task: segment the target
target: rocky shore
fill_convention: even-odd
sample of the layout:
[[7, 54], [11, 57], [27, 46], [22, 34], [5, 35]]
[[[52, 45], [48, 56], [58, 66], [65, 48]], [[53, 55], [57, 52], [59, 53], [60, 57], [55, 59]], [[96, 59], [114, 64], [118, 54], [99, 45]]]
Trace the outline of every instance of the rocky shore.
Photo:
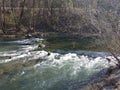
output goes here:
[[120, 90], [120, 68], [116, 67], [111, 67], [113, 68], [109, 67], [108, 69], [103, 70], [100, 72], [94, 77], [89, 81], [85, 82], [81, 82], [78, 84], [74, 85], [74, 90]]

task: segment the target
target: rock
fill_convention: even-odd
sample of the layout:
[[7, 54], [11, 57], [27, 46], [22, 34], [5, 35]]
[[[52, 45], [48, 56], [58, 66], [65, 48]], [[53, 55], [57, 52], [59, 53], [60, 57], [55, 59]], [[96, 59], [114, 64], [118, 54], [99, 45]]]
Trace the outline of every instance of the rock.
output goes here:
[[11, 56], [7, 57], [10, 59], [13, 57]]
[[45, 45], [41, 43], [40, 42], [38, 47], [43, 48], [45, 48]]
[[31, 38], [33, 36], [30, 34], [25, 35], [26, 38]]
[[47, 55], [49, 55], [47, 56], [51, 55], [51, 53], [49, 50]]

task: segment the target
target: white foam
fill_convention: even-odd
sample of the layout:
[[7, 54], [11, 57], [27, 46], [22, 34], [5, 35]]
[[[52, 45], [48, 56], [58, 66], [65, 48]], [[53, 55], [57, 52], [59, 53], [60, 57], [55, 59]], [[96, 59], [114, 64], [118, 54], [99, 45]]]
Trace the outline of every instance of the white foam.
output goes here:
[[[91, 57], [89, 53], [84, 52], [84, 54], [74, 53], [61, 54], [57, 53], [52, 53], [49, 55], [48, 56], [48, 52], [43, 50], [44, 51], [35, 51], [38, 47], [38, 45], [23, 45], [17, 50], [5, 52], [0, 52], [0, 56], [11, 56], [11, 58], [10, 59], [0, 60], [1, 65], [3, 63], [8, 63], [14, 61], [19, 61], [21, 60], [25, 62], [31, 60], [43, 59], [44, 61], [37, 64], [32, 68], [36, 68], [38, 67], [43, 68], [52, 68], [56, 67], [54, 68], [59, 69], [67, 68], [67, 70], [71, 76], [76, 75], [78, 75], [76, 74], [81, 72], [79, 71], [85, 70], [89, 75], [92, 72], [102, 70], [100, 69], [106, 68], [112, 65], [115, 65], [116, 63], [115, 58], [111, 56], [107, 56], [105, 55], [104, 57], [104, 54], [100, 53], [100, 57], [98, 53], [92, 53], [92, 55]], [[111, 62], [109, 62], [105, 59], [107, 58], [110, 58], [111, 60]]]
[[[69, 74], [73, 75], [77, 75], [75, 74], [78, 73], [84, 69], [85, 70], [89, 73], [99, 71], [110, 66], [114, 66], [115, 65], [115, 61], [114, 60], [109, 63], [108, 62], [105, 57], [103, 58], [104, 57], [99, 57], [93, 58], [83, 55], [78, 55], [74, 53], [70, 53], [63, 55], [61, 55], [57, 53], [52, 53], [50, 56], [44, 57], [48, 59], [47, 60], [39, 64], [37, 64], [34, 66], [35, 68], [38, 67], [43, 67], [41, 68], [46, 67], [44, 68], [48, 67], [50, 68], [54, 67], [60, 69], [66, 67], [68, 65], [70, 65], [69, 70], [71, 70], [73, 71]], [[57, 55], [59, 58], [56, 59]], [[109, 55], [108, 57], [110, 57]]]
[[7, 63], [11, 61], [23, 60], [24, 61], [33, 60], [40, 59], [44, 59], [44, 58], [48, 53], [45, 51], [34, 51], [32, 52], [27, 52], [20, 54], [22, 55], [13, 56], [12, 58], [4, 60], [1, 60], [0, 63]]
[[[111, 56], [104, 56], [91, 57], [88, 55], [83, 55], [75, 53], [60, 54], [58, 53], [52, 53], [49, 55], [48, 56], [48, 52], [43, 50], [41, 51], [34, 51], [34, 49], [32, 50], [30, 49], [34, 46], [26, 47], [25, 45], [24, 50], [29, 49], [28, 51], [20, 54], [19, 52], [17, 55], [18, 56], [14, 56], [10, 59], [8, 59], [0, 61], [0, 63], [8, 63], [14, 61], [19, 61], [23, 60], [24, 61], [23, 63], [30, 60], [43, 59], [43, 61], [38, 63], [33, 66], [27, 67], [25, 67], [21, 70], [24, 70], [18, 75], [22, 77], [20, 78], [36, 79], [36, 81], [38, 81], [42, 88], [43, 87], [49, 87], [55, 85], [55, 83], [60, 81], [67, 80], [85, 80], [85, 78], [89, 78], [90, 75], [95, 75], [93, 74], [99, 71], [112, 65], [112, 66], [115, 65], [115, 58]], [[110, 58], [112, 61], [109, 63], [106, 59], [106, 58]], [[33, 85], [36, 86], [36, 85], [37, 84]], [[33, 83], [35, 83], [34, 81]]]
[[[52, 53], [48, 56], [47, 57], [48, 52], [44, 51], [33, 51], [38, 48], [38, 45], [24, 45], [26, 46], [21, 46], [21, 49], [14, 51], [4, 52], [0, 52], [0, 56], [11, 56], [11, 58], [10, 59], [2, 60], [1, 59], [0, 63], [6, 63], [11, 61], [20, 60], [29, 60], [40, 59], [38, 58], [42, 59], [46, 59], [46, 61], [44, 63], [47, 65], [48, 64], [52, 66], [58, 66], [62, 67], [67, 63], [72, 63], [77, 65], [74, 65], [74, 69], [76, 66], [76, 68], [80, 67], [79, 68], [84, 66], [85, 68], [90, 69], [88, 68], [93, 68], [93, 67], [97, 69], [100, 68], [104, 67], [108, 67], [110, 65], [115, 65], [115, 63], [116, 63], [114, 58], [110, 56], [104, 57], [99, 57], [99, 56], [95, 58], [89, 57], [86, 55], [79, 55], [75, 53], [70, 53], [62, 55], [63, 54], [56, 53]], [[104, 58], [111, 58], [112, 61], [109, 64], [108, 61]]]
[[9, 42], [11, 43], [22, 44], [32, 44], [37, 42], [44, 41], [44, 39], [42, 38], [29, 38], [31, 39], [26, 39], [14, 41]]
[[12, 56], [10, 57], [16, 56], [29, 52], [37, 49], [38, 47], [38, 45], [27, 45], [23, 46], [20, 46], [18, 50], [8, 51], [0, 52], [0, 56], [3, 57]]

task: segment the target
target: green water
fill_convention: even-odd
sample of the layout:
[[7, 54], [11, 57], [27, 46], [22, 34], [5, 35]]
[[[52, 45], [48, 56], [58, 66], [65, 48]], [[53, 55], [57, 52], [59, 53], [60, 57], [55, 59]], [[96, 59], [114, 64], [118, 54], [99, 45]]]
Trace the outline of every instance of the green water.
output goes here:
[[0, 46], [0, 52], [3, 51], [7, 51], [14, 50], [18, 49], [18, 46], [16, 45], [10, 45], [8, 46]]
[[51, 50], [59, 50], [57, 49], [62, 50], [80, 50], [95, 51], [106, 51], [104, 47], [98, 45], [98, 43], [96, 43], [96, 39], [94, 37], [92, 38], [81, 38], [77, 39], [64, 37], [63, 38], [59, 37], [55, 38], [53, 38], [47, 39], [47, 44], [46, 42], [47, 46], [46, 49]]

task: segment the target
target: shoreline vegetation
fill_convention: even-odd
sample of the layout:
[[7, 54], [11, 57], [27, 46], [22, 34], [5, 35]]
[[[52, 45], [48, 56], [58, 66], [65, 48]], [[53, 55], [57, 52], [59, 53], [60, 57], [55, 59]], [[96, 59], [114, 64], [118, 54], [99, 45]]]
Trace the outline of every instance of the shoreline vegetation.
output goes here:
[[[71, 0], [64, 0], [66, 1], [58, 0], [59, 1], [51, 0], [21, 0], [16, 2], [16, 0], [7, 0], [9, 1], [0, 0], [0, 33], [1, 37], [7, 37], [7, 35], [13, 37], [15, 37], [15, 34], [20, 35], [28, 34], [31, 33], [31, 34], [40, 33], [39, 35], [44, 37], [47, 35], [48, 37], [48, 33], [55, 33], [66, 34], [80, 37], [92, 36], [99, 36], [104, 33], [106, 35], [111, 35], [113, 31], [114, 32], [118, 32], [119, 34], [119, 9], [115, 9], [118, 7], [118, 0], [116, 2], [115, 1], [113, 6], [110, 4], [114, 1], [110, 1], [110, 2], [106, 0], [102, 1], [94, 0], [93, 4], [92, 2], [91, 4], [91, 0], [87, 1], [87, 0], [82, 1], [76, 0], [77, 1]], [[106, 7], [103, 6], [103, 2], [104, 4]]]
[[[88, 14], [95, 14], [92, 12], [90, 12], [89, 7], [93, 5], [91, 4], [90, 6], [86, 6], [91, 3], [89, 3], [83, 2], [83, 5], [78, 5], [79, 1], [67, 0], [64, 1], [60, 0], [56, 1], [52, 0], [29, 0], [31, 1], [25, 0], [21, 1], [9, 0], [9, 2], [8, 2], [1, 0], [0, 1], [0, 26], [0, 31], [1, 37], [9, 37], [14, 38], [20, 35], [23, 36], [21, 35], [32, 33], [30, 34], [40, 33], [39, 36], [44, 36], [44, 38], [47, 34], [47, 37], [52, 35], [48, 35], [48, 33], [58, 33], [62, 34], [66, 33], [74, 36], [78, 36], [78, 38], [84, 36], [98, 36], [99, 34], [99, 27], [93, 23], [91, 22], [93, 21], [90, 15]], [[96, 12], [96, 14], [101, 14]], [[95, 19], [97, 21], [97, 25], [98, 23], [97, 19]], [[19, 35], [14, 35], [17, 34]]]

